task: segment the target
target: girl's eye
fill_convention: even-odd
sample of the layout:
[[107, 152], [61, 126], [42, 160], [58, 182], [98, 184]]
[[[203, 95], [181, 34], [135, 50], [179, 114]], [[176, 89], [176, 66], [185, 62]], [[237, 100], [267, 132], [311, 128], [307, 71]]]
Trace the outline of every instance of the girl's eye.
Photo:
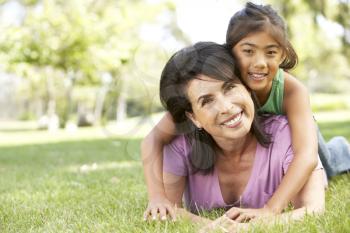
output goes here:
[[277, 51], [271, 50], [272, 51], [268, 51], [267, 54], [269, 55], [273, 55], [277, 54]]

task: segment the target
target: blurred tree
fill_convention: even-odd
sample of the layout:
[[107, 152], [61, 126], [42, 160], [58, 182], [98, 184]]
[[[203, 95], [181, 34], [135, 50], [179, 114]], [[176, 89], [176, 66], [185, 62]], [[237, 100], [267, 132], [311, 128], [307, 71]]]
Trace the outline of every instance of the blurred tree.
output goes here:
[[[349, 74], [350, 70], [350, 56], [348, 55], [349, 41], [346, 31], [349, 31], [350, 17], [349, 6], [350, 8], [349, 0], [317, 0], [313, 1], [301, 0], [285, 0], [279, 1], [271, 0], [267, 2], [280, 11], [286, 22], [290, 38], [299, 56], [299, 64], [293, 72], [296, 76], [304, 80], [312, 91], [332, 92], [345, 91], [343, 83], [349, 82], [350, 78]], [[339, 26], [345, 32], [341, 35], [337, 35]]]
[[[0, 37], [0, 50], [8, 65], [8, 69], [28, 79], [31, 83], [39, 83], [33, 89], [33, 96], [45, 96], [47, 100], [47, 106], [55, 106], [55, 104], [48, 104], [57, 100], [57, 95], [64, 95], [66, 99], [62, 104], [66, 107], [56, 106], [63, 110], [60, 114], [64, 125], [68, 119], [73, 106], [72, 97], [75, 86], [92, 85], [106, 87], [102, 74], [111, 74], [110, 87], [115, 88], [112, 92], [119, 92], [114, 95], [116, 98], [120, 97], [119, 106], [125, 106], [122, 93], [127, 92], [125, 83], [129, 78], [127, 74], [122, 74], [123, 67], [132, 65], [135, 53], [142, 42], [139, 37], [139, 28], [146, 22], [152, 21], [162, 12], [170, 6], [166, 3], [152, 4], [142, 1], [135, 0], [131, 1], [122, 0], [118, 1], [110, 0], [72, 0], [68, 1], [60, 0], [44, 0], [40, 1], [26, 0], [20, 2], [26, 6], [26, 15], [21, 25], [7, 28]], [[55, 89], [53, 79], [63, 76], [54, 76], [55, 72], [48, 72], [49, 69], [64, 73], [64, 82], [65, 91]], [[95, 116], [99, 118], [103, 109], [104, 96], [99, 96], [100, 103], [96, 103]], [[122, 116], [125, 108], [115, 107], [121, 111], [116, 115]], [[37, 93], [45, 87], [47, 92]], [[100, 95], [106, 95], [107, 91], [101, 91]], [[117, 87], [112, 85], [112, 83], [120, 85]]]

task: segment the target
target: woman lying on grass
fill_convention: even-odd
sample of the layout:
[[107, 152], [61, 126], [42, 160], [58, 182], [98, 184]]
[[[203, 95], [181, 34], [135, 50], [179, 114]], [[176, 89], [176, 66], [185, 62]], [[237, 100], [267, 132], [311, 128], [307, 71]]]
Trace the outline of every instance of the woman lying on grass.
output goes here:
[[[170, 113], [176, 125], [178, 132], [182, 134], [165, 147], [163, 164], [164, 174], [163, 179], [166, 195], [170, 202], [178, 207], [177, 216], [188, 217], [194, 221], [211, 222], [197, 215], [201, 210], [210, 210], [218, 208], [224, 208], [228, 210], [225, 215], [214, 222], [214, 226], [225, 227], [228, 231], [244, 226], [250, 218], [249, 210], [245, 209], [244, 214], [239, 211], [243, 208], [261, 208], [275, 192], [287, 170], [293, 157], [290, 130], [285, 116], [270, 116], [258, 117], [250, 92], [246, 88], [235, 74], [233, 58], [223, 46], [209, 42], [201, 42], [181, 50], [171, 57], [163, 71], [160, 83], [160, 94], [163, 105]], [[272, 217], [282, 219], [287, 217], [300, 218], [307, 213], [321, 213], [324, 209], [324, 172], [320, 164], [312, 173], [307, 182], [299, 193], [291, 201], [295, 210]], [[186, 210], [182, 208], [182, 199], [184, 195]]]

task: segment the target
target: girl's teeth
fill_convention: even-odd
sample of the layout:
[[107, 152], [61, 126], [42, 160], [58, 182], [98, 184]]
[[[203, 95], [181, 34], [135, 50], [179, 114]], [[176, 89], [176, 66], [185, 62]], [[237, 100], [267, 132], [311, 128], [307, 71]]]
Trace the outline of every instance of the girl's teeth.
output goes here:
[[263, 74], [251, 74], [251, 77], [254, 79], [260, 79], [264, 78], [265, 75]]

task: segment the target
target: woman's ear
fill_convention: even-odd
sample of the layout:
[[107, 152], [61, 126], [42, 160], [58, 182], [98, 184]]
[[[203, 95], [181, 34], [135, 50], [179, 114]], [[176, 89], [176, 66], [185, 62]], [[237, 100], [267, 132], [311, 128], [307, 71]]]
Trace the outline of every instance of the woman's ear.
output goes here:
[[193, 123], [197, 128], [202, 128], [202, 127], [199, 121], [196, 120], [194, 113], [187, 112], [185, 113], [186, 115]]

